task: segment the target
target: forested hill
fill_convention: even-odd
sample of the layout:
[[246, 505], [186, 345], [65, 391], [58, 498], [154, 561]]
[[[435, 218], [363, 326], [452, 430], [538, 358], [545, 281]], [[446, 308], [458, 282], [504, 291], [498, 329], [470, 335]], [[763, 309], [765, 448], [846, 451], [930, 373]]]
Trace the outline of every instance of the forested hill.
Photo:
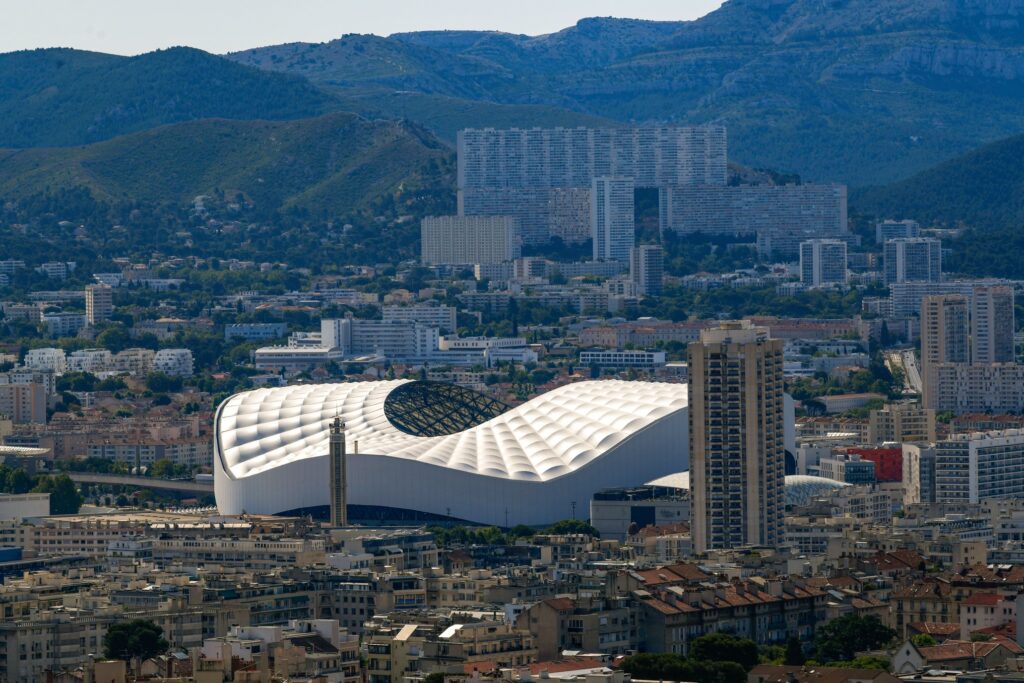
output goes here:
[[256, 119], [290, 119], [314, 116], [341, 108], [332, 97], [300, 77], [257, 70], [193, 48], [175, 48], [129, 57], [65, 49], [47, 49], [0, 54], [0, 147], [68, 146], [84, 144], [166, 124], [203, 118]]
[[294, 206], [318, 215], [339, 215], [359, 209], [380, 196], [432, 174], [452, 156], [450, 150], [430, 134], [411, 124], [387, 121], [371, 121], [352, 113], [335, 113], [316, 118], [287, 121], [200, 120], [164, 126], [81, 147], [0, 150], [0, 198], [19, 199], [42, 191], [86, 187], [100, 200], [189, 203], [197, 196], [219, 192], [238, 195], [264, 214]]

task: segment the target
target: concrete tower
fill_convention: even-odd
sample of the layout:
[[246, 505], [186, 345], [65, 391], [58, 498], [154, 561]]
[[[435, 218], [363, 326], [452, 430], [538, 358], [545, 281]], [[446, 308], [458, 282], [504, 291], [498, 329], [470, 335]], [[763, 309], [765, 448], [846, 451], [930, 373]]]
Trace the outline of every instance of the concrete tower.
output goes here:
[[330, 478], [330, 517], [331, 525], [337, 527], [348, 526], [347, 503], [346, 441], [345, 432], [345, 425], [339, 417], [335, 417], [330, 428]]
[[700, 341], [689, 344], [689, 427], [691, 490], [691, 524], [694, 548], [698, 552], [752, 545], [777, 546], [783, 542], [784, 506], [784, 432], [783, 341], [770, 338], [768, 329], [754, 326], [748, 321], [725, 321], [717, 328], [702, 330]]

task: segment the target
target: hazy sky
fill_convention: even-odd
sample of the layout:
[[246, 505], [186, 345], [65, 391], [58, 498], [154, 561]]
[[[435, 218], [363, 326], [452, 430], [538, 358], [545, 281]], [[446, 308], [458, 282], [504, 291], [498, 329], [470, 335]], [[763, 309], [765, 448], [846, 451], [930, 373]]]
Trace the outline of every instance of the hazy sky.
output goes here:
[[611, 16], [666, 20], [696, 19], [722, 4], [718, 0], [471, 0], [11, 0], [4, 3], [0, 25], [0, 52], [39, 47], [70, 47], [128, 55], [176, 45], [187, 45], [218, 53], [292, 41], [323, 42], [347, 33], [372, 33], [380, 35], [422, 29], [493, 29], [533, 35], [547, 33], [572, 25], [580, 18], [590, 16]]

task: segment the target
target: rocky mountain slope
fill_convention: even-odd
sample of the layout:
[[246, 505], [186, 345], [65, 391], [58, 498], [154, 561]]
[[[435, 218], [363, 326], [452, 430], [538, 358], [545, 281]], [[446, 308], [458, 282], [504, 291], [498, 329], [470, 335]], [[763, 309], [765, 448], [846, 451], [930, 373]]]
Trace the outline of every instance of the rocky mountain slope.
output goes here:
[[731, 154], [738, 162], [796, 172], [807, 178], [864, 185], [902, 178], [991, 140], [1024, 131], [1024, 0], [729, 0], [718, 10], [693, 22], [653, 22], [595, 18], [551, 35], [532, 37], [491, 32], [441, 31], [395, 35], [388, 38], [349, 36], [331, 43], [275, 46], [233, 54], [228, 58], [259, 68], [293, 74], [354, 92], [410, 90], [504, 104], [544, 104], [620, 121], [724, 122], [729, 126]]

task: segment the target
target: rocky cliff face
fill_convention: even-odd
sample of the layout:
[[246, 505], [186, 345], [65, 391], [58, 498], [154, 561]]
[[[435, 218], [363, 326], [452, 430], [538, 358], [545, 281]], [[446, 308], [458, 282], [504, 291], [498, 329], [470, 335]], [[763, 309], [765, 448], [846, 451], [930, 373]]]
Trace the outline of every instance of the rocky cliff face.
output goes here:
[[331, 53], [331, 44], [309, 47], [300, 60], [262, 58], [267, 48], [246, 53], [246, 64], [318, 77], [315, 73], [344, 73], [345, 83], [450, 93], [493, 102], [548, 104], [624, 121], [724, 122], [729, 125], [731, 153], [739, 162], [797, 172], [811, 179], [845, 181], [855, 185], [894, 180], [994, 139], [1024, 130], [1024, 0], [727, 0], [720, 9], [692, 22], [656, 22], [590, 18], [555, 34], [533, 37], [487, 32], [435, 32], [394, 36], [372, 50]]

